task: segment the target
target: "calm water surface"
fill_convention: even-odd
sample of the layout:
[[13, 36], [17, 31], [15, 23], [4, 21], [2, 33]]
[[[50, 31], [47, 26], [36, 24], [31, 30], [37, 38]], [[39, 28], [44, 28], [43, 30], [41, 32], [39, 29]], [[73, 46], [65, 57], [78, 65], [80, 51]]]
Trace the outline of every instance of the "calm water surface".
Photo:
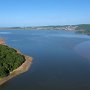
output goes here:
[[46, 30], [47, 31], [41, 30], [11, 30], [0, 30], [0, 37], [5, 39], [7, 44], [13, 47], [18, 49], [23, 52], [23, 53], [33, 57], [33, 62], [31, 67], [29, 71], [16, 77], [12, 79], [6, 83], [4, 85], [0, 86], [0, 90], [90, 90], [90, 36], [85, 35], [81, 35], [74, 33], [76, 32], [68, 31], [62, 31], [52, 30], [54, 31]]

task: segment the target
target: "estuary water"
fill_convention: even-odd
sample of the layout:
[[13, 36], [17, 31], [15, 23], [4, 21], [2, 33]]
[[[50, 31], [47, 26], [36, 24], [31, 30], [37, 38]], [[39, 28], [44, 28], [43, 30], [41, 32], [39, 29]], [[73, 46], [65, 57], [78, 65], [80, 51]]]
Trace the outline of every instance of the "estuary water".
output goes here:
[[77, 34], [73, 31], [67, 31], [59, 30], [61, 31], [53, 30], [0, 30], [0, 38], [3, 38], [6, 42], [8, 45], [19, 50], [23, 53], [32, 57], [33, 57], [33, 62], [31, 67], [28, 72], [22, 74], [10, 80], [6, 83], [1, 86], [0, 85], [0, 90], [90, 90], [90, 36]]

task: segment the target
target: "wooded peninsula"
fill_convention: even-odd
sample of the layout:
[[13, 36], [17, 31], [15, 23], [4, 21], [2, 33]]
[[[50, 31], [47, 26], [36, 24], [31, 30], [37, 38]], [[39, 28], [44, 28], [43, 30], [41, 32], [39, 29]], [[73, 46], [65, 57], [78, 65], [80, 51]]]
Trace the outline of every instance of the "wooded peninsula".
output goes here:
[[28, 56], [22, 54], [17, 50], [10, 47], [4, 44], [3, 45], [3, 40], [0, 40], [0, 85], [4, 83], [10, 79], [22, 73], [27, 71], [29, 68], [31, 64], [32, 60], [32, 58]]

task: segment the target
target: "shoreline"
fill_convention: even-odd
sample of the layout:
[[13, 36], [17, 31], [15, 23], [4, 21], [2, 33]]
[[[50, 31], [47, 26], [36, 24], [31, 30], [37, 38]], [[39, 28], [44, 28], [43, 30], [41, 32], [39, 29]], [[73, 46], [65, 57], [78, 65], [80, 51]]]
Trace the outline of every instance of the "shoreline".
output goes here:
[[[11, 79], [23, 73], [28, 71], [32, 63], [32, 57], [25, 55], [24, 54], [25, 60], [25, 62], [20, 66], [16, 69], [9, 73], [11, 74], [9, 75], [8, 76], [1, 79], [0, 80], [0, 85], [1, 85], [5, 83]], [[18, 53], [22, 54], [20, 53], [22, 52], [18, 52], [18, 49], [17, 52]]]

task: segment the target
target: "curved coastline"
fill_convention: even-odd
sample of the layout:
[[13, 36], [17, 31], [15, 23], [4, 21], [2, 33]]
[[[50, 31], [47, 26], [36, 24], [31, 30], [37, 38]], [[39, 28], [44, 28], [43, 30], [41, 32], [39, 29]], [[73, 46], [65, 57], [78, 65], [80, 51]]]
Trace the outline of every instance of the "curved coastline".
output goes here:
[[26, 60], [21, 66], [11, 72], [9, 76], [5, 77], [0, 80], [0, 85], [4, 84], [4, 83], [18, 75], [19, 75], [29, 70], [30, 65], [31, 67], [32, 62], [32, 58], [28, 56], [24, 55]]
[[[25, 62], [20, 66], [16, 69], [9, 73], [11, 74], [6, 77], [0, 79], [0, 85], [4, 84], [5, 83], [9, 80], [17, 76], [18, 75], [19, 75], [29, 70], [30, 67], [32, 63], [32, 57], [22, 54], [20, 51], [15, 49], [17, 52], [18, 53], [24, 56], [25, 58]], [[1, 44], [5, 45], [7, 44], [3, 43]]]

